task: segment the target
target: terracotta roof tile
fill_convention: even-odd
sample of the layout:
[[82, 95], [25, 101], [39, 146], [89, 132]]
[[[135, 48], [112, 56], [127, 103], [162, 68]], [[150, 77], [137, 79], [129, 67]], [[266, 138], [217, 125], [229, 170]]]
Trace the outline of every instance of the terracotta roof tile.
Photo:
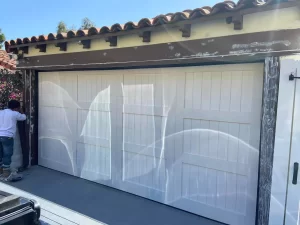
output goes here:
[[88, 30], [88, 34], [89, 36], [98, 34], [100, 30], [100, 28], [97, 28], [93, 27]]
[[34, 42], [33, 43], [38, 41], [38, 38], [36, 36], [32, 36], [30, 40], [32, 41], [30, 42]]
[[76, 31], [70, 30], [72, 31], [68, 31], [67, 34], [67, 38], [72, 38], [76, 36]]
[[30, 39], [26, 37], [23, 39], [23, 43], [25, 44], [30, 43]]
[[67, 33], [63, 33], [55, 34], [51, 33], [47, 35], [34, 36], [30, 38], [26, 37], [22, 39], [20, 38], [5, 43], [6, 49], [11, 45], [16, 45], [40, 42], [48, 40], [63, 39], [68, 39], [76, 37], [81, 37], [89, 35], [89, 36], [93, 35], [125, 31], [142, 28], [151, 27], [177, 22], [179, 21], [190, 20], [202, 17], [208, 17], [217, 14], [237, 11], [242, 9], [258, 7], [263, 7], [270, 4], [274, 4], [289, 1], [300, 1], [298, 0], [239, 0], [238, 3], [232, 1], [228, 1], [220, 2], [211, 7], [205, 6], [200, 8], [183, 10], [182, 12], [170, 13], [163, 15], [158, 15], [152, 19], [148, 18], [142, 18], [139, 22], [135, 23], [131, 21], [128, 22], [123, 25], [117, 23], [111, 26], [112, 27], [107, 26], [99, 27], [100, 28], [93, 27], [87, 30], [68, 31]]
[[16, 60], [10, 58], [10, 57], [6, 51], [2, 50], [0, 50], [0, 69], [1, 67], [9, 70], [15, 70], [16, 68]]
[[62, 39], [67, 38], [67, 33], [60, 33], [56, 35], [56, 39]]
[[76, 32], [76, 36], [78, 37], [82, 37], [88, 35], [88, 30], [79, 30]]
[[49, 33], [48, 36], [48, 40], [55, 40], [56, 36], [55, 34], [51, 33]]

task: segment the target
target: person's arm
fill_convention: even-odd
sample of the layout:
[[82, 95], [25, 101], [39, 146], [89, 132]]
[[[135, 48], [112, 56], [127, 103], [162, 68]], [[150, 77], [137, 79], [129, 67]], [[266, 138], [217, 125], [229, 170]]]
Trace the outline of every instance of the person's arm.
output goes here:
[[26, 120], [26, 115], [22, 113], [18, 112], [15, 111], [15, 116], [17, 121], [22, 121]]

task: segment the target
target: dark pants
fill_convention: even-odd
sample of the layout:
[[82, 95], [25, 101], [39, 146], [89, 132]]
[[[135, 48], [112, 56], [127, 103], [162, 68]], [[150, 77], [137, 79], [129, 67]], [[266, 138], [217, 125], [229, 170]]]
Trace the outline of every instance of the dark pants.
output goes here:
[[0, 137], [0, 167], [2, 167], [4, 169], [9, 169], [11, 164], [11, 158], [13, 154], [14, 140], [13, 138], [9, 137]]

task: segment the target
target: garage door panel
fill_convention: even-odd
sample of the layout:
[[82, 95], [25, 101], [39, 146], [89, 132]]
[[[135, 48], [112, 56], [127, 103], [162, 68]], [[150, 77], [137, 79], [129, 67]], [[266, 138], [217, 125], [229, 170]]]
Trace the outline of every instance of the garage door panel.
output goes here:
[[112, 112], [116, 107], [116, 97], [112, 91], [112, 81], [115, 76], [110, 77], [108, 75], [98, 71], [91, 72], [86, 72], [82, 75], [78, 76], [78, 105], [80, 108], [78, 109], [77, 126], [77, 162], [78, 176], [85, 179], [108, 185], [112, 185], [112, 167], [111, 163], [112, 151], [111, 145], [112, 137], [115, 127], [112, 121], [113, 116]]
[[261, 71], [258, 73], [255, 71], [235, 71], [213, 72], [207, 72], [203, 71], [203, 72], [186, 73], [185, 94], [185, 108], [203, 110], [237, 112], [251, 112], [251, 107], [254, 85], [255, 76], [260, 75]]
[[[233, 225], [253, 225], [255, 219], [260, 129], [260, 118], [263, 76], [263, 64], [242, 64], [195, 67], [98, 71], [88, 71], [41, 73], [40, 82], [39, 114], [40, 164], [55, 169], [167, 204], [216, 220]], [[70, 152], [49, 145], [50, 141], [42, 138], [53, 139], [65, 144]], [[52, 101], [50, 93], [54, 93], [54, 89], [58, 91]], [[54, 114], [56, 118], [45, 121]], [[62, 164], [61, 159], [68, 162]]]
[[126, 159], [124, 176], [124, 180], [132, 183], [152, 189], [158, 190], [163, 192], [165, 191], [166, 179], [165, 168], [166, 170], [166, 160], [158, 157], [154, 157], [142, 154], [135, 153], [124, 151], [124, 158]]
[[124, 85], [123, 89], [124, 95], [124, 100], [125, 108], [127, 105], [134, 106], [132, 105], [139, 106], [164, 107], [170, 106], [172, 104], [176, 89], [175, 90], [176, 83], [176, 79], [174, 75], [164, 74], [151, 74], [151, 72], [148, 74], [142, 74], [124, 75]]
[[147, 106], [146, 106], [128, 105], [124, 105], [124, 107], [123, 112], [127, 114], [137, 114], [142, 115], [157, 116], [161, 116], [165, 117], [169, 115], [170, 109], [170, 107], [165, 107]]
[[[90, 102], [86, 102], [78, 101], [78, 107], [80, 107], [80, 109], [87, 110], [99, 111], [108, 112], [112, 110], [113, 104], [111, 103], [105, 103], [99, 102], [99, 100], [98, 99], [94, 99], [94, 101]], [[110, 98], [111, 100], [111, 97]]]
[[146, 186], [144, 186], [141, 188], [142, 186], [140, 185], [136, 185], [136, 183], [132, 182], [123, 182], [122, 186], [120, 189], [127, 192], [143, 197], [156, 201], [163, 203], [164, 203], [165, 197], [165, 192], [159, 190], [155, 188], [150, 188]]
[[40, 151], [39, 156], [39, 164], [54, 169], [58, 168], [59, 171], [65, 172], [74, 175], [76, 174], [76, 170], [74, 166], [75, 162], [75, 137], [74, 133], [76, 130], [76, 126], [74, 126], [76, 119], [76, 110], [70, 108], [56, 107], [48, 107], [40, 106], [39, 111], [39, 147]]
[[79, 143], [88, 144], [99, 146], [102, 146], [108, 148], [110, 148], [111, 141], [103, 138], [92, 137], [88, 136], [82, 136], [77, 139], [78, 144]]
[[153, 145], [148, 146], [142, 145], [133, 144], [129, 143], [125, 143], [124, 146], [124, 151], [133, 153], [138, 154], [142, 154], [151, 157], [156, 157], [165, 158], [164, 153], [165, 149], [160, 147], [161, 148], [156, 147]]
[[111, 116], [110, 112], [106, 111], [102, 111], [86, 110], [79, 109], [78, 112], [78, 125], [77, 123], [78, 131], [78, 141], [80, 141], [86, 143], [94, 143], [94, 144], [98, 143], [104, 146], [110, 146], [111, 132]]
[[124, 184], [130, 192], [138, 187], [143, 192], [147, 193], [148, 198], [155, 199], [163, 199], [164, 194], [160, 193], [165, 191], [166, 185], [166, 161], [170, 160], [172, 154], [168, 153], [170, 144], [166, 139], [172, 139], [165, 135], [174, 134], [174, 130], [169, 130], [173, 127], [168, 124], [170, 118], [174, 117], [174, 110], [171, 109], [175, 100], [176, 94], [176, 77], [168, 74], [142, 73], [136, 72], [130, 75], [124, 74], [124, 96], [123, 119], [124, 129], [123, 127], [124, 141], [123, 149], [125, 156], [124, 167], [124, 174], [133, 178], [124, 180]]
[[39, 100], [41, 105], [49, 106], [64, 107], [66, 106], [70, 108], [76, 108], [77, 92], [77, 80], [73, 80], [73, 74], [69, 73], [60, 73], [58, 72], [53, 74], [45, 73], [40, 73], [42, 75], [39, 81], [39, 88], [41, 91], [39, 96]]
[[[175, 142], [175, 161], [177, 162], [173, 171], [182, 171], [182, 176], [180, 179], [172, 178], [175, 186], [182, 184], [179, 189], [174, 192], [173, 200], [180, 192], [190, 196], [186, 201], [195, 201], [196, 197], [194, 191], [197, 184], [201, 183], [201, 180], [197, 180], [196, 170], [203, 175], [207, 176], [206, 184], [211, 184], [211, 188], [206, 188], [213, 193], [204, 193], [205, 197], [200, 197], [201, 201], [211, 206], [217, 208], [222, 205], [227, 204], [231, 211], [237, 210], [237, 198], [241, 198], [240, 205], [238, 213], [244, 212], [249, 221], [240, 223], [233, 222], [233, 224], [252, 224], [253, 220], [249, 218], [255, 217], [255, 209], [257, 177], [258, 157], [255, 156], [259, 143], [259, 130], [261, 95], [262, 75], [262, 70], [257, 70], [258, 67], [243, 71], [236, 70], [220, 72], [208, 71], [198, 71], [185, 73], [184, 92], [182, 92], [182, 84], [178, 84], [177, 89], [177, 93], [184, 96], [184, 107], [176, 109], [176, 133], [177, 139]], [[233, 193], [225, 193], [225, 198], [219, 199], [220, 194], [224, 185], [218, 187], [218, 183], [225, 184], [225, 191], [228, 184]], [[245, 190], [245, 183], [252, 184]], [[237, 192], [237, 186], [241, 189]], [[190, 181], [191, 185], [187, 185]]]
[[100, 72], [95, 73], [83, 72], [85, 73], [81, 73], [78, 77], [78, 101], [81, 102], [91, 102], [110, 103], [112, 78], [110, 76], [103, 74]]
[[251, 113], [230, 112], [212, 111], [195, 110], [191, 109], [187, 109], [183, 111], [182, 110], [183, 118], [201, 119], [204, 120], [219, 121], [223, 121], [230, 122], [235, 123], [233, 122], [242, 123], [251, 123], [253, 117]]
[[39, 150], [40, 148], [39, 157], [39, 164], [49, 168], [61, 171], [72, 175], [76, 175], [76, 170], [75, 166], [76, 160], [76, 154], [73, 142], [67, 139], [63, 139], [58, 137], [40, 137], [39, 140]]
[[253, 151], [253, 148], [250, 144], [250, 136], [251, 126], [248, 124], [243, 124], [227, 122], [213, 121], [200, 120], [190, 119], [184, 119], [183, 152], [188, 153], [195, 155], [200, 155], [217, 159], [222, 159], [231, 162], [237, 162], [247, 164], [248, 160], [249, 151]]
[[67, 157], [69, 160], [73, 158], [73, 155], [75, 155], [73, 150], [74, 148], [73, 144], [70, 140], [62, 138], [57, 138], [49, 137], [45, 136], [40, 138], [40, 144], [42, 149], [50, 149], [50, 151], [41, 151], [41, 157], [44, 158], [53, 159], [51, 160], [63, 163]]
[[187, 162], [192, 165], [199, 166], [206, 168], [209, 168], [226, 172], [248, 176], [248, 166], [245, 164], [238, 163], [234, 162], [230, 162], [223, 160], [206, 157], [194, 155], [192, 154], [184, 154], [181, 158], [182, 161]]
[[77, 127], [73, 125], [76, 120], [76, 110], [70, 109], [71, 108], [56, 107], [40, 106], [40, 110], [38, 111], [42, 114], [39, 118], [39, 126], [44, 133], [44, 134], [48, 133], [45, 131], [52, 132], [53, 132], [60, 136], [62, 135], [65, 136], [70, 136], [73, 132], [74, 134], [74, 128], [76, 128]]
[[79, 174], [80, 177], [97, 182], [106, 181], [111, 179], [111, 152], [109, 148], [96, 145], [89, 144], [83, 143], [77, 143], [77, 150], [76, 161]]
[[202, 208], [202, 210], [207, 211], [202, 207], [206, 206], [212, 210], [216, 210], [220, 209], [223, 210], [222, 214], [229, 212], [236, 214], [246, 215], [246, 205], [247, 179], [245, 176], [239, 175], [234, 174], [212, 169], [185, 164], [183, 168], [182, 197], [184, 199], [199, 203], [197, 209]]
[[174, 207], [182, 209], [193, 213], [202, 215], [206, 215], [207, 218], [213, 218], [217, 221], [221, 221], [226, 224], [246, 224], [249, 222], [245, 220], [245, 216], [241, 214], [235, 213], [231, 211], [227, 210], [224, 210], [220, 208], [216, 208], [212, 206], [202, 204], [195, 201], [190, 201], [192, 200], [181, 198], [183, 199], [179, 199], [171, 204], [170, 205], [174, 206]]
[[147, 115], [133, 114], [123, 114], [124, 126], [124, 143], [136, 144], [138, 146], [151, 146], [162, 149], [164, 137], [164, 131], [166, 124], [166, 118], [164, 117]]
[[64, 173], [75, 176], [77, 176], [76, 168], [71, 164], [62, 163], [56, 162], [52, 160], [44, 159], [40, 159], [39, 157], [39, 164], [43, 166], [44, 167], [58, 171]]

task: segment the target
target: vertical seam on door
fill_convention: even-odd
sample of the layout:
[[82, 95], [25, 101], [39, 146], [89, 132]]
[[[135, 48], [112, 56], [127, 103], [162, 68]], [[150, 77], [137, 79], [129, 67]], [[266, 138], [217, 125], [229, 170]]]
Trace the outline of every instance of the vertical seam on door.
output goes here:
[[[286, 215], [287, 202], [289, 182], [290, 168], [291, 155], [292, 145], [293, 134], [294, 120], [295, 104], [296, 92], [297, 84], [297, 80], [295, 80], [294, 83], [294, 90], [293, 103], [292, 118], [291, 125], [290, 140], [289, 153], [288, 168], [288, 172], [286, 186], [285, 204], [284, 209], [283, 225], [285, 225]], [[296, 76], [297, 74], [297, 68], [296, 70]]]
[[183, 96], [184, 94], [183, 98], [184, 96], [183, 103], [183, 108], [187, 107], [186, 106], [186, 93], [187, 89], [186, 84], [187, 86], [186, 82], [187, 76], [186, 78], [187, 74], [188, 73], [184, 72], [184, 91]]
[[[77, 161], [78, 163], [78, 145], [77, 141], [79, 132], [78, 126], [79, 126], [78, 106], [79, 96], [78, 91], [79, 93], [79, 84], [78, 86], [79, 80], [79, 75], [80, 74], [76, 73], [76, 92], [76, 101], [77, 105], [75, 109], [76, 124], [76, 128], [75, 133], [73, 137], [75, 136], [75, 146], [73, 146], [73, 149], [75, 149], [75, 159], [72, 160], [75, 160], [74, 165], [75, 165], [73, 171], [77, 177], [78, 176], [81, 177], [81, 173], [79, 176], [79, 171]], [[71, 143], [74, 143], [74, 141], [73, 139]]]
[[[125, 112], [124, 114], [125, 102], [125, 81], [125, 74], [123, 71], [122, 76], [122, 80], [121, 78], [122, 85], [121, 83], [122, 89], [121, 98], [122, 100], [121, 115], [118, 116], [121, 116], [122, 132], [122, 136], [121, 157], [122, 157], [121, 161], [122, 165], [121, 164], [122, 176], [121, 181], [124, 181], [128, 178], [124, 175], [126, 174], [126, 170], [128, 170], [128, 168], [126, 168], [125, 155], [125, 147], [124, 149], [125, 143], [125, 134], [124, 129], [125, 125], [124, 122], [124, 118]], [[112, 152], [111, 154], [111, 165], [112, 163]], [[116, 115], [118, 115], [117, 110], [116, 111]], [[118, 131], [120, 129], [116, 129], [118, 133]], [[130, 164], [131, 162], [127, 163]], [[119, 137], [118, 134], [117, 137]], [[111, 167], [112, 169], [112, 166]]]

